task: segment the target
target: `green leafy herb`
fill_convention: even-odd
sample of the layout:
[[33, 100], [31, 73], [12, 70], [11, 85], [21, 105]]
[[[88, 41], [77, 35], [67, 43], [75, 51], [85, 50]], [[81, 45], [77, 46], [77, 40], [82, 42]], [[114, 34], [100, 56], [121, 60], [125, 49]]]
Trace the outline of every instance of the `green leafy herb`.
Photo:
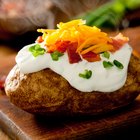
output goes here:
[[58, 61], [60, 59], [58, 58], [64, 55], [64, 54], [58, 51], [53, 51], [55, 52], [51, 53], [51, 56], [54, 61]]
[[106, 51], [107, 52], [103, 52], [102, 56], [108, 59], [110, 58], [110, 53]]
[[104, 68], [109, 68], [113, 67], [113, 63], [109, 61], [103, 61], [103, 64]]
[[116, 60], [113, 61], [113, 62], [115, 66], [119, 68], [119, 69], [123, 69], [124, 68], [123, 64]]
[[36, 57], [39, 55], [43, 55], [45, 53], [45, 49], [44, 48], [40, 48], [42, 47], [38, 44], [36, 44], [32, 46], [29, 48], [29, 50], [35, 58]]
[[92, 71], [91, 70], [87, 70], [87, 69], [83, 72], [85, 73], [79, 73], [79, 76], [83, 78], [88, 79], [92, 76]]

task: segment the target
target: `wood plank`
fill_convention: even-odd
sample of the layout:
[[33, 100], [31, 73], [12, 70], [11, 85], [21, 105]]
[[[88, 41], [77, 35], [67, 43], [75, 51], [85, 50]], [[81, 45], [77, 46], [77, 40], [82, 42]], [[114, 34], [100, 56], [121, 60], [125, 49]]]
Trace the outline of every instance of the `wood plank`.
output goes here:
[[5, 95], [1, 95], [0, 98], [0, 125], [3, 129], [11, 138], [16, 139], [23, 140], [27, 140], [34, 139], [32, 140], [40, 139], [38, 140], [66, 139], [78, 139], [82, 138], [83, 139], [101, 137], [99, 136], [104, 136], [104, 134], [115, 133], [122, 131], [127, 128], [140, 125], [140, 95], [133, 104], [129, 105], [129, 107], [107, 114], [103, 116], [82, 118], [48, 118], [36, 116], [33, 115], [23, 111], [11, 104], [8, 99]]
[[3, 140], [12, 140], [3, 132], [0, 128], [0, 139]]

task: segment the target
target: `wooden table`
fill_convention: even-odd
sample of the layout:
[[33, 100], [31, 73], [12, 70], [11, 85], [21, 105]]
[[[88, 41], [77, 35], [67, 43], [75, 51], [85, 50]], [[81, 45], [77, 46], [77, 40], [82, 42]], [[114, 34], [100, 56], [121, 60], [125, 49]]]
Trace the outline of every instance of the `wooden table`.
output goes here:
[[[3, 130], [13, 139], [28, 140], [32, 139], [35, 140], [41, 140], [64, 139], [90, 139], [88, 138], [94, 139], [98, 138], [103, 139], [107, 138], [108, 139], [119, 139], [123, 138], [126, 139], [131, 138], [132, 140], [135, 136], [139, 136], [140, 122], [140, 96], [130, 105], [117, 111], [101, 116], [82, 118], [48, 118], [35, 116], [26, 112], [21, 110], [10, 103], [8, 98], [7, 98], [3, 91], [3, 95], [0, 95], [0, 125]], [[12, 67], [15, 63], [14, 58], [16, 53], [10, 49], [6, 49], [0, 46], [0, 74], [7, 74]], [[123, 33], [130, 37], [130, 44], [140, 53], [140, 27], [136, 28], [128, 29], [123, 31]]]
[[10, 140], [10, 139], [0, 128], [0, 139], [3, 140]]
[[[14, 61], [16, 52], [9, 48], [9, 46], [1, 45], [0, 46], [0, 76], [2, 75], [6, 75], [10, 70], [12, 66], [13, 66], [15, 62]], [[0, 127], [0, 140], [10, 140], [9, 136], [6, 135], [1, 129], [1, 124]], [[0, 89], [0, 97], [2, 92]], [[2, 69], [5, 68], [5, 70]]]

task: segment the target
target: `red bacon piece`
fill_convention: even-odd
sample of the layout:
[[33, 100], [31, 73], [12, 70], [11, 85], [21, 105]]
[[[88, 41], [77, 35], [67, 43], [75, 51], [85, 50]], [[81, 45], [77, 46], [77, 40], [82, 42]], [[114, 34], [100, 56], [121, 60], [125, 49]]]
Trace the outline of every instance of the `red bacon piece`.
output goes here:
[[58, 51], [62, 53], [64, 53], [69, 45], [70, 43], [70, 41], [58, 41], [54, 44], [57, 46], [57, 51]]
[[112, 38], [112, 42], [109, 44], [113, 45], [116, 50], [120, 49], [123, 45], [129, 41], [129, 38], [124, 36], [120, 33], [118, 35]]
[[123, 44], [122, 40], [120, 40], [112, 39], [112, 42], [110, 44], [114, 46], [115, 50], [118, 50], [123, 46], [124, 42]]
[[70, 43], [67, 48], [67, 50], [69, 61], [71, 64], [73, 63], [77, 63], [82, 60], [81, 59], [81, 58], [79, 54], [77, 52], [76, 54], [77, 46], [79, 44], [75, 43]]
[[44, 40], [43, 41], [42, 36], [38, 36], [36, 40], [37, 43], [42, 43]]
[[86, 61], [91, 62], [100, 61], [101, 59], [99, 54], [96, 54], [92, 52], [88, 52], [88, 53], [82, 55], [83, 59], [88, 60]]

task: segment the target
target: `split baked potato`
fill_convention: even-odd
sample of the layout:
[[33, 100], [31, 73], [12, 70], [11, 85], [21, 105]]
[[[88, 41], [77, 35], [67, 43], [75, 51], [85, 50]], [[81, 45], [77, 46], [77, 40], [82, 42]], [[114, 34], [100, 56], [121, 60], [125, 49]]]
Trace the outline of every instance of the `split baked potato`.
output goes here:
[[15, 105], [24, 110], [31, 113], [38, 114], [44, 114], [48, 116], [52, 116], [56, 115], [60, 116], [64, 115], [64, 116], [87, 115], [96, 115], [108, 112], [121, 107], [129, 104], [137, 97], [140, 92], [140, 60], [135, 57], [136, 56], [131, 56], [130, 63], [129, 63], [127, 79], [125, 85], [120, 89], [114, 92], [107, 93], [99, 92], [82, 92], [75, 89], [61, 76], [49, 69], [45, 69], [34, 73], [26, 74], [21, 73], [17, 65], [12, 69], [7, 78], [5, 84], [5, 89], [6, 93], [9, 97], [11, 102]]

